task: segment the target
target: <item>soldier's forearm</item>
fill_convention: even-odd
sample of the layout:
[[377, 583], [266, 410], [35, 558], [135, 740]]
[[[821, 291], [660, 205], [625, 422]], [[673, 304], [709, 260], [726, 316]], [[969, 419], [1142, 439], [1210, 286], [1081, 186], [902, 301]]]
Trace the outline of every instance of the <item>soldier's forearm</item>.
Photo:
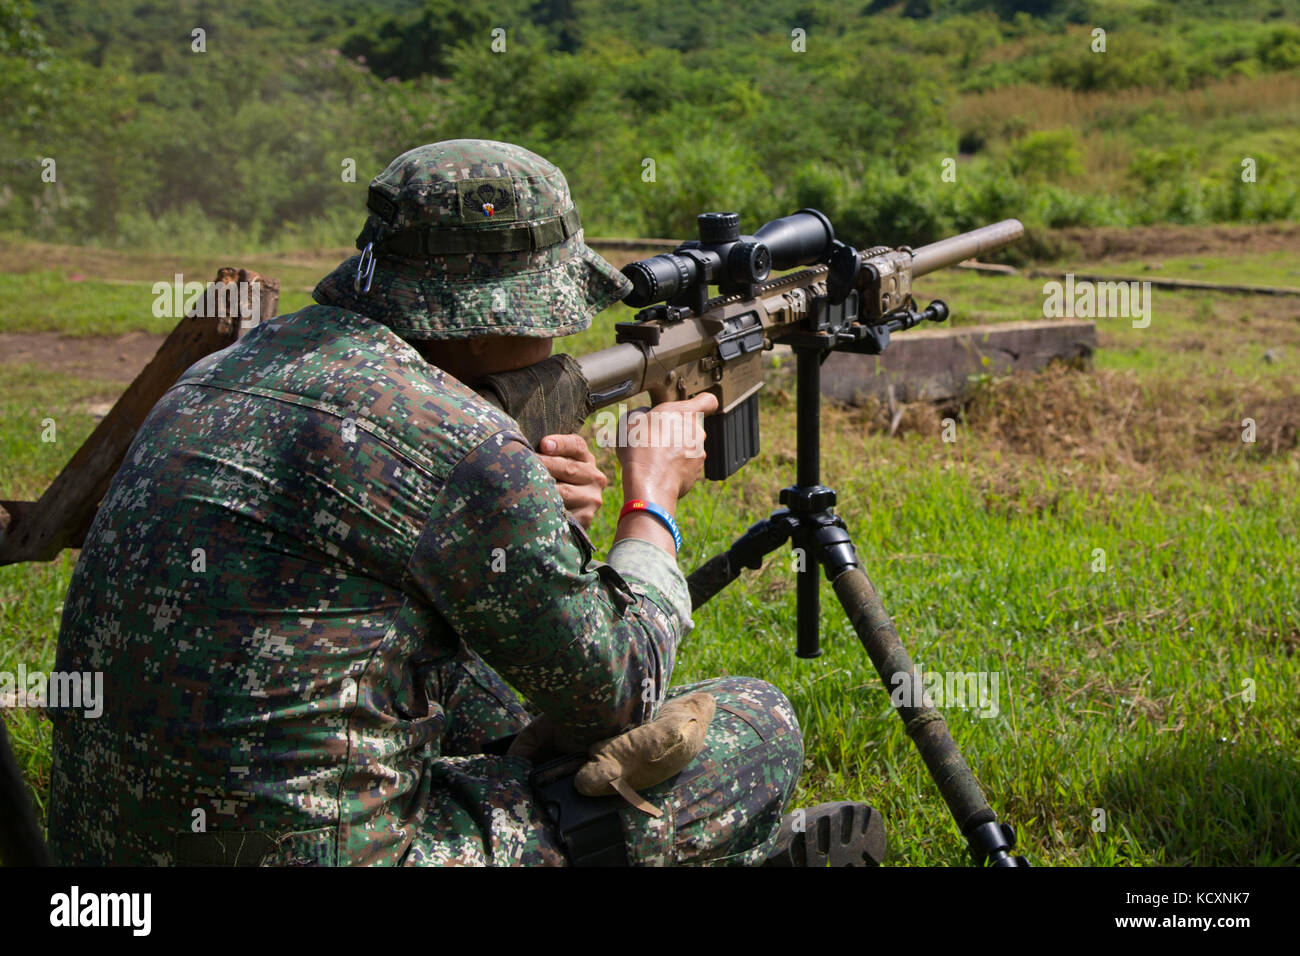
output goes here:
[[[647, 584], [662, 596], [659, 603], [668, 602], [664, 610], [675, 614], [680, 626], [680, 636], [684, 637], [694, 625], [690, 616], [691, 606], [689, 592], [685, 579], [673, 555], [671, 536], [659, 525], [660, 529], [669, 540], [666, 548], [638, 536], [626, 535], [616, 540], [607, 557], [607, 563], [616, 570], [636, 589]], [[629, 523], [633, 516], [629, 515], [624, 522]], [[656, 519], [646, 518], [650, 522]]]

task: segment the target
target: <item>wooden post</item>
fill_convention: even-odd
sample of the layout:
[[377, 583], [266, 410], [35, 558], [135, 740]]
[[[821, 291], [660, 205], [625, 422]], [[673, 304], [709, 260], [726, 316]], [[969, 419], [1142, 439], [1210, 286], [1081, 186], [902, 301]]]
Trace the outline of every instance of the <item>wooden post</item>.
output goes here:
[[[232, 288], [228, 299], [225, 286], [235, 280], [235, 269], [221, 269], [204, 302], [215, 302], [216, 308], [198, 310], [212, 315], [189, 315], [181, 320], [153, 357], [37, 502], [0, 500], [0, 565], [29, 561], [50, 561], [65, 547], [81, 547], [100, 502], [142, 423], [160, 398], [190, 366], [211, 353], [233, 344], [238, 338], [276, 313], [280, 283], [243, 268], [237, 272], [240, 285]], [[259, 315], [251, 314], [254, 301]]]
[[240, 269], [238, 275], [240, 300], [239, 305], [240, 324], [237, 334], [240, 338], [263, 322], [268, 320], [276, 314], [281, 287], [278, 279], [266, 277], [250, 270]]

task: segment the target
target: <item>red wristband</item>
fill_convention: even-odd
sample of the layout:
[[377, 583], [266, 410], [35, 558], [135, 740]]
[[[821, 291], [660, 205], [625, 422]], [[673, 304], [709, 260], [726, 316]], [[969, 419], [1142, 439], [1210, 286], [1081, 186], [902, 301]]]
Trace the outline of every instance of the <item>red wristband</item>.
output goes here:
[[660, 521], [667, 529], [673, 538], [676, 550], [680, 551], [682, 546], [682, 537], [679, 529], [671, 514], [661, 507], [649, 502], [639, 499], [634, 499], [626, 502], [619, 513], [618, 520], [633, 512], [639, 512], [651, 515]]

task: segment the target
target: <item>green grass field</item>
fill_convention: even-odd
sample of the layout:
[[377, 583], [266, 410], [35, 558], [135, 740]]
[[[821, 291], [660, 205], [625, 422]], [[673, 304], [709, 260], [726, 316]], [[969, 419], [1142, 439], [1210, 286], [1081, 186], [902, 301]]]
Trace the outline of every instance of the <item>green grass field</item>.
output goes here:
[[[911, 654], [926, 671], [990, 672], [1000, 678], [997, 716], [946, 707], [949, 726], [1001, 818], [1016, 823], [1030, 859], [1048, 865], [1300, 864], [1300, 598], [1296, 540], [1300, 532], [1300, 391], [1300, 300], [1155, 291], [1151, 326], [1099, 320], [1100, 353], [1092, 370], [1055, 369], [1033, 378], [983, 382], [958, 408], [909, 407], [897, 437], [889, 437], [879, 408], [826, 408], [822, 480], [840, 491], [839, 508]], [[805, 735], [806, 765], [795, 802], [864, 798], [884, 812], [893, 865], [962, 865], [965, 847], [827, 584], [823, 586], [823, 657], [809, 662], [794, 657], [794, 570], [789, 553], [779, 552], [695, 614], [696, 629], [682, 646], [675, 682], [742, 673], [773, 681], [794, 701]], [[0, 498], [37, 496], [94, 426], [85, 404], [115, 396], [121, 385], [0, 362]], [[149, 314], [149, 281], [194, 258], [118, 259], [111, 268], [139, 286], [71, 281], [52, 253], [35, 272], [0, 274], [0, 331], [165, 331], [172, 323]], [[775, 507], [778, 488], [794, 482], [794, 401], [786, 371], [776, 371], [763, 400], [763, 453], [730, 481], [696, 488], [682, 504], [683, 567], [694, 567]], [[66, 552], [54, 563], [0, 568], [0, 670], [52, 668], [61, 604], [76, 554]], [[959, 322], [1041, 318], [1042, 280], [949, 271], [917, 282], [917, 298], [944, 297]], [[48, 783], [49, 725], [37, 711], [3, 713], [34, 797], [43, 807]], [[1294, 253], [1250, 265], [1201, 256], [1201, 271], [1167, 258], [1160, 273], [1298, 285]], [[284, 311], [305, 304], [316, 264], [305, 257], [298, 273], [257, 265], [285, 282]], [[610, 343], [613, 315], [565, 345], [579, 353]], [[596, 542], [610, 542], [617, 508], [611, 496], [592, 533]], [[1149, 258], [1105, 265], [1133, 276]], [[45, 418], [58, 422], [57, 443], [40, 441]], [[956, 418], [955, 442], [942, 441], [940, 420]], [[1258, 423], [1255, 443], [1242, 442], [1242, 419]], [[2, 249], [5, 264], [23, 250], [11, 240]]]

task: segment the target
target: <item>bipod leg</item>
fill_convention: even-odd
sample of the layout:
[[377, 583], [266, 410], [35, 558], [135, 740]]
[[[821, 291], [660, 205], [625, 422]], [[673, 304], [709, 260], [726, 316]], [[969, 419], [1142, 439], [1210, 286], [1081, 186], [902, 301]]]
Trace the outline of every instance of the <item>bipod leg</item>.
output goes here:
[[37, 823], [23, 778], [10, 747], [3, 719], [0, 719], [0, 862], [9, 867], [51, 866], [52, 861], [40, 827]]
[[789, 540], [795, 529], [795, 523], [783, 508], [769, 518], [755, 523], [728, 549], [716, 555], [695, 569], [687, 579], [693, 610], [697, 610], [739, 576], [742, 569], [761, 569], [763, 558]]
[[911, 690], [910, 704], [896, 709], [968, 844], [976, 863], [994, 866], [1027, 866], [1024, 856], [1012, 856], [1016, 838], [1013, 826], [999, 823], [971, 771], [952, 738], [939, 711], [934, 708], [921, 686], [910, 656], [904, 648], [878, 594], [867, 575], [859, 567], [851, 566], [840, 569], [833, 579], [834, 590], [886, 688], [895, 687], [901, 678]]

